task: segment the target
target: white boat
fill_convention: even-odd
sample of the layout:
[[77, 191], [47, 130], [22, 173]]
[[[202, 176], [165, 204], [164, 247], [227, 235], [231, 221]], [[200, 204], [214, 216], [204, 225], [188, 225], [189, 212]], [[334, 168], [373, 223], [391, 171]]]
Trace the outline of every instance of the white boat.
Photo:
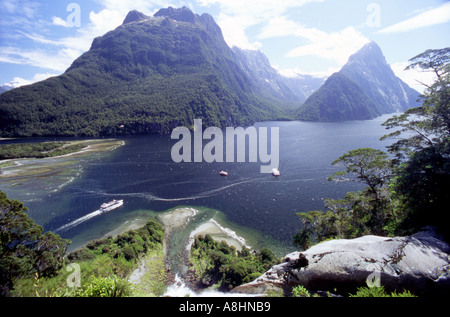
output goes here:
[[275, 167], [272, 171], [273, 176], [280, 176], [280, 171], [276, 168]]
[[221, 171], [219, 174], [222, 176], [228, 176], [228, 173], [225, 171]]
[[107, 203], [103, 203], [100, 207], [100, 211], [105, 212], [111, 211], [112, 210], [118, 208], [123, 205], [123, 200], [113, 200]]

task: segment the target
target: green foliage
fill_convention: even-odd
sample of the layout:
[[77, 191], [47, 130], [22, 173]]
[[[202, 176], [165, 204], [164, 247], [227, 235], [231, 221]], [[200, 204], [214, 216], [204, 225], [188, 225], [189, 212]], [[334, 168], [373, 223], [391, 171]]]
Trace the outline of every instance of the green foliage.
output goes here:
[[[115, 238], [110, 237], [103, 239], [90, 241], [87, 245], [70, 253], [67, 257], [68, 261], [73, 262], [82, 262], [91, 263], [93, 268], [96, 268], [97, 272], [103, 268], [106, 269], [106, 273], [111, 273], [123, 278], [129, 274], [139, 259], [151, 250], [155, 250], [161, 248], [164, 235], [163, 229], [160, 224], [153, 221], [148, 221], [144, 227], [136, 230], [131, 230], [119, 235]], [[108, 265], [100, 265], [96, 262], [101, 259], [105, 259]], [[93, 271], [86, 268], [85, 271]]]
[[315, 121], [332, 121], [355, 120], [363, 120], [373, 118], [380, 114], [376, 110], [376, 106], [372, 100], [367, 96], [363, 89], [343, 74], [335, 73], [329, 77], [329, 78], [321, 88], [308, 98], [300, 108], [298, 114], [298, 118], [302, 120]]
[[94, 277], [88, 281], [90, 282], [85, 283], [82, 288], [76, 289], [73, 295], [75, 297], [123, 297], [130, 296], [132, 292], [131, 286], [129, 282], [123, 279], [115, 277]]
[[39, 158], [52, 157], [66, 154], [74, 152], [81, 150], [85, 146], [82, 144], [73, 144], [70, 142], [40, 142], [38, 143], [26, 143], [8, 144], [4, 144], [0, 145], [0, 160], [8, 159], [21, 158], [31, 158], [29, 157]]
[[311, 295], [307, 289], [303, 286], [301, 285], [297, 285], [292, 289], [292, 293], [293, 297], [311, 297]]
[[13, 288], [16, 280], [25, 277], [31, 277], [36, 273], [40, 276], [47, 277], [54, 276], [63, 264], [63, 258], [70, 242], [51, 232], [43, 233], [43, 228], [35, 223], [26, 213], [27, 209], [20, 201], [8, 199], [6, 195], [0, 191], [0, 295], [4, 296]]
[[384, 186], [392, 173], [391, 162], [385, 152], [379, 150], [368, 148], [361, 148], [354, 150], [352, 150], [342, 156], [333, 162], [332, 165], [343, 166], [347, 170], [334, 173], [329, 179], [337, 182], [342, 181], [353, 180], [345, 176], [349, 175], [353, 176], [355, 181], [360, 182], [368, 186], [373, 194], [377, 196], [378, 189]]
[[[68, 254], [66, 263], [53, 275], [48, 277], [38, 276], [39, 284], [33, 278], [25, 277], [19, 280], [15, 291], [11, 292], [10, 296], [44, 296], [69, 297], [76, 296], [80, 297], [97, 296], [133, 296], [130, 286], [126, 280], [131, 272], [135, 269], [140, 260], [146, 257], [156, 257], [155, 263], [150, 264], [150, 271], [147, 275], [148, 279], [147, 284], [139, 287], [138, 293], [148, 295], [162, 295], [165, 280], [166, 280], [163, 257], [158, 255], [162, 253], [163, 227], [158, 223], [149, 220], [144, 227], [126, 232], [114, 238], [110, 237], [103, 239], [90, 241], [87, 245]], [[68, 288], [67, 279], [72, 271], [66, 268], [71, 262], [80, 265], [81, 288]], [[127, 258], [124, 253], [123, 248], [131, 250], [132, 257]]]
[[383, 151], [367, 148], [362, 148], [350, 151], [334, 161], [332, 165], [343, 166], [345, 170], [334, 173], [328, 181], [354, 181], [368, 185], [365, 189], [359, 192], [350, 192], [346, 194], [345, 198], [336, 200], [330, 199], [325, 200], [326, 211], [312, 211], [304, 213], [297, 213], [304, 226], [293, 238], [293, 243], [301, 248], [306, 249], [312, 245], [313, 236], [319, 242], [329, 239], [353, 238], [367, 234], [382, 235], [392, 235], [402, 214], [395, 213], [395, 202], [392, 201], [389, 183], [392, 173], [391, 162]]
[[396, 198], [400, 203], [400, 209], [408, 211], [409, 215], [402, 224], [403, 230], [416, 230], [426, 225], [438, 226], [446, 237], [450, 239], [450, 231], [447, 225], [450, 221], [450, 215], [447, 211], [450, 201], [448, 188], [450, 188], [450, 48], [434, 50], [429, 50], [411, 59], [409, 68], [415, 68], [436, 74], [436, 80], [431, 86], [427, 86], [422, 98], [423, 106], [407, 110], [402, 114], [389, 119], [383, 124], [388, 129], [394, 129], [394, 132], [388, 134], [382, 138], [394, 138], [398, 140], [390, 146], [389, 151], [396, 157], [396, 176], [393, 186]]
[[275, 264], [279, 263], [273, 252], [265, 248], [255, 252], [251, 252], [246, 247], [239, 251], [222, 241], [216, 241], [209, 235], [196, 237], [192, 247], [190, 259], [192, 266], [191, 270], [196, 277], [197, 281], [205, 286], [219, 285], [222, 290], [229, 290], [237, 286], [251, 281], [262, 274]]
[[233, 54], [220, 35], [199, 25], [184, 23], [163, 25], [161, 20], [152, 19], [142, 23], [133, 23], [116, 29], [94, 40], [90, 50], [78, 58], [64, 74], [30, 85], [11, 90], [0, 95], [0, 135], [5, 136], [85, 136], [130, 135], [157, 133], [167, 133], [177, 126], [192, 126], [194, 119], [203, 119], [204, 125], [221, 127], [237, 125], [246, 126], [258, 121], [281, 118], [280, 110], [274, 102], [256, 95], [249, 79], [234, 60]]
[[358, 288], [356, 294], [350, 294], [349, 297], [417, 297], [405, 289], [402, 293], [398, 293], [395, 291], [391, 293], [387, 293], [383, 286], [379, 286], [381, 287], [364, 287]]
[[145, 273], [137, 284], [133, 285], [133, 296], [145, 297], [154, 296], [162, 296], [166, 290], [167, 286], [167, 276], [164, 258], [164, 253], [162, 249], [161, 250], [151, 251], [148, 253], [144, 260]]

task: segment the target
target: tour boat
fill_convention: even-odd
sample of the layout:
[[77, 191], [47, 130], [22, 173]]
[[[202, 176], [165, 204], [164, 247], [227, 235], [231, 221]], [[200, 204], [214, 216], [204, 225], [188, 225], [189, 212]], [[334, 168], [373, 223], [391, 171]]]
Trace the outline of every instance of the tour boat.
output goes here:
[[280, 176], [280, 171], [278, 169], [274, 168], [272, 171], [273, 176]]
[[105, 203], [101, 205], [100, 210], [103, 212], [107, 212], [112, 210], [118, 208], [123, 205], [123, 200], [112, 200], [111, 202]]
[[219, 174], [222, 176], [228, 176], [228, 173], [225, 171], [221, 171]]

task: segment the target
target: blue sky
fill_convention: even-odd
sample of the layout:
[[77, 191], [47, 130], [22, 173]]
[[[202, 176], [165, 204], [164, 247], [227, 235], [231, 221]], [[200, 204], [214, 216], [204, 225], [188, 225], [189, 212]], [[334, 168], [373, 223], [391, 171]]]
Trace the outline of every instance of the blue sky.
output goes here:
[[34, 82], [63, 73], [78, 56], [88, 50], [93, 39], [120, 25], [128, 12], [135, 9], [152, 16], [159, 8], [171, 6], [176, 7], [187, 6], [197, 14], [210, 13], [221, 27], [228, 45], [249, 49], [258, 49], [265, 53], [274, 67], [287, 76], [298, 74], [311, 74], [319, 76], [328, 76], [342, 67], [350, 56], [369, 41], [375, 41], [382, 49], [388, 62], [399, 77], [418, 90], [422, 88], [415, 80], [427, 82], [433, 81], [432, 74], [402, 71], [408, 64], [408, 59], [430, 48], [450, 47], [450, 2], [441, 0], [241, 0], [167, 0], [53, 0], [47, 1], [25, 0], [0, 0], [1, 13], [0, 22], [0, 83], [18, 86]]

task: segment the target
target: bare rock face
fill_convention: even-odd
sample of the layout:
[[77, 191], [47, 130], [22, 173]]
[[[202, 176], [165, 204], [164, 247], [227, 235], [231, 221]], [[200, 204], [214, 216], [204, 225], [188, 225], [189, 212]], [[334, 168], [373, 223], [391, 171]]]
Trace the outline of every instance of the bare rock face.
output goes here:
[[340, 291], [353, 290], [357, 287], [368, 286], [384, 286], [387, 291], [401, 291], [406, 288], [416, 295], [431, 293], [439, 294], [450, 292], [450, 245], [426, 233], [419, 233], [411, 236], [390, 238], [375, 236], [369, 236], [348, 240], [334, 240], [321, 243], [303, 252], [294, 252], [286, 256], [284, 262], [275, 266], [255, 280], [247, 284], [235, 288], [232, 292], [260, 294], [275, 289], [288, 290], [297, 285], [302, 285], [309, 290], [316, 291], [336, 290]]

